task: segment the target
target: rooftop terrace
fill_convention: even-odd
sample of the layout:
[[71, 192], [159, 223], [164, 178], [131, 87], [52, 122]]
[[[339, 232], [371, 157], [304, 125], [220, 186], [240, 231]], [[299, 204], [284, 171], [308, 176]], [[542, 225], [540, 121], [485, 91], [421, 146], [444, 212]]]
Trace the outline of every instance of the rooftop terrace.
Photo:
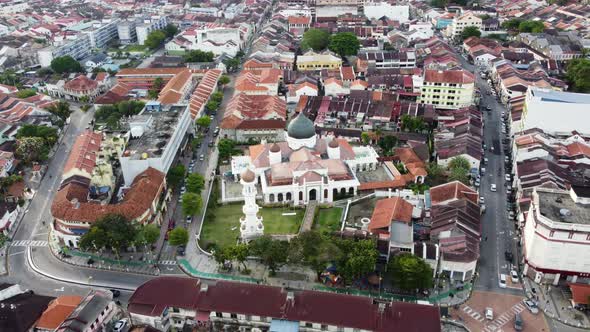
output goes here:
[[590, 224], [590, 205], [577, 204], [568, 193], [543, 191], [537, 191], [539, 199], [539, 207], [541, 215], [554, 221], [579, 224]]

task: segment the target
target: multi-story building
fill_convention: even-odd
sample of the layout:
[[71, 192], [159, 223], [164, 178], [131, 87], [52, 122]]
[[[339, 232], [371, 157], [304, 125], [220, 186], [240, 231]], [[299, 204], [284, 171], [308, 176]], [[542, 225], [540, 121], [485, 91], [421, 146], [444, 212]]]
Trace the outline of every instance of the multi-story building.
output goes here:
[[0, 5], [0, 15], [8, 15], [23, 12], [29, 8], [29, 3], [25, 0], [18, 0], [14, 1], [10, 1], [4, 2]]
[[588, 112], [590, 105], [590, 95], [586, 94], [565, 92], [545, 89], [529, 86], [526, 95], [523, 111], [519, 120], [512, 119], [512, 123], [511, 130], [513, 134], [521, 132], [533, 128], [538, 128], [550, 134], [563, 133], [570, 133], [574, 130], [582, 134], [590, 135], [590, 112]]
[[317, 53], [311, 50], [302, 55], [298, 56], [296, 61], [297, 63], [297, 69], [303, 71], [318, 71], [324, 69], [339, 69], [342, 65], [342, 59], [331, 52], [327, 51], [321, 53]]
[[91, 55], [92, 47], [91, 40], [89, 34], [78, 34], [76, 38], [68, 41], [58, 46], [51, 46], [41, 49], [37, 52], [39, 63], [42, 67], [48, 67], [51, 65], [51, 61], [55, 58], [65, 56], [70, 56], [76, 60], [80, 60]]
[[166, 175], [184, 139], [191, 122], [189, 106], [185, 104], [165, 105], [155, 101], [147, 102], [143, 112], [129, 119], [129, 142], [123, 154], [120, 158], [121, 168], [126, 185], [130, 185], [138, 175], [149, 168], [154, 168]]
[[136, 31], [137, 43], [140, 45], [144, 45], [145, 41], [150, 33], [155, 30], [160, 30], [165, 28], [167, 24], [167, 16], [151, 16], [151, 17], [143, 19], [140, 23], [136, 23]]
[[475, 90], [475, 78], [473, 74], [463, 69], [455, 70], [446, 70], [426, 69], [419, 99], [421, 103], [434, 105], [436, 108], [449, 109], [457, 109], [471, 106], [474, 102]]
[[357, 60], [357, 71], [361, 72], [365, 72], [370, 68], [375, 69], [398, 68], [412, 68], [416, 67], [416, 57], [413, 51], [377, 51], [373, 52], [365, 52], [358, 55]]
[[236, 27], [210, 26], [195, 26], [184, 31], [171, 41], [165, 44], [166, 51], [180, 51], [199, 50], [207, 52], [213, 52], [215, 55], [226, 54], [232, 57], [236, 55], [243, 45], [240, 28]]
[[579, 282], [587, 283], [590, 278], [590, 258], [587, 254], [590, 243], [590, 198], [586, 190], [578, 190], [574, 187], [568, 191], [542, 188], [534, 188], [532, 199], [525, 223], [523, 237], [523, 254], [525, 263], [524, 272], [538, 283], [545, 281], [552, 282], [555, 286], [563, 279], [574, 283]]
[[533, 53], [537, 59], [542, 60], [566, 61], [582, 57], [583, 55], [581, 44], [581, 38], [573, 32], [569, 31], [567, 32], [559, 32], [555, 35], [552, 35], [544, 33], [532, 34], [534, 33], [524, 33], [518, 34], [515, 38], [516, 41], [521, 42], [528, 46], [531, 49], [535, 51]]
[[377, 302], [368, 297], [350, 296], [328, 292], [306, 291], [291, 292], [278, 287], [222, 281], [209, 285], [197, 279], [174, 277], [160, 277], [151, 280], [140, 286], [130, 298], [128, 308], [132, 323], [136, 325], [145, 324], [166, 332], [170, 330], [190, 330], [198, 326], [210, 330], [218, 330], [232, 326], [237, 330], [290, 331], [312, 332], [321, 331], [357, 331], [362, 332], [409, 331], [413, 330], [434, 332], [441, 331], [440, 315], [438, 307], [404, 302]]
[[124, 45], [131, 44], [137, 42], [137, 37], [136, 26], [137, 22], [134, 20], [121, 21], [117, 26], [117, 33], [121, 44]]
[[468, 27], [473, 26], [481, 30], [482, 26], [482, 19], [471, 12], [468, 12], [462, 15], [454, 17], [452, 23], [449, 25], [447, 27], [446, 33], [448, 37], [453, 38], [459, 38], [461, 35], [464, 29]]
[[119, 19], [113, 19], [106, 22], [91, 22], [92, 26], [88, 29], [87, 29], [82, 32], [88, 35], [90, 39], [90, 44], [92, 48], [96, 48], [101, 49], [105, 48], [107, 44], [112, 40], [118, 37], [117, 28], [120, 21]]

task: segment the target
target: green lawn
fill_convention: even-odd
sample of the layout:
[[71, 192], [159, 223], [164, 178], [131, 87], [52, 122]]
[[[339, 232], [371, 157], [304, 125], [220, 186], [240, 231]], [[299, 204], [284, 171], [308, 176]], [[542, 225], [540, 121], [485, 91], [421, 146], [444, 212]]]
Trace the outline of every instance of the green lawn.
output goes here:
[[[211, 243], [222, 247], [235, 244], [239, 234], [239, 219], [243, 216], [242, 209], [242, 204], [231, 204], [217, 207], [213, 212], [213, 219], [208, 211], [203, 225], [200, 242], [201, 248], [206, 249]], [[298, 232], [303, 218], [304, 213], [304, 209], [291, 210], [287, 208], [261, 208], [260, 213], [263, 218], [263, 222], [265, 230], [264, 233], [268, 235], [277, 234], [293, 234]], [[285, 213], [293, 213], [297, 213], [295, 215], [285, 216], [281, 214]]]
[[186, 51], [180, 50], [176, 51], [178, 50], [171, 50], [167, 51], [168, 55], [175, 56], [182, 56], [186, 54]]
[[339, 231], [341, 227], [341, 217], [343, 212], [342, 208], [333, 207], [328, 209], [320, 209], [316, 221], [315, 219], [314, 228], [322, 232], [324, 231], [328, 232]]

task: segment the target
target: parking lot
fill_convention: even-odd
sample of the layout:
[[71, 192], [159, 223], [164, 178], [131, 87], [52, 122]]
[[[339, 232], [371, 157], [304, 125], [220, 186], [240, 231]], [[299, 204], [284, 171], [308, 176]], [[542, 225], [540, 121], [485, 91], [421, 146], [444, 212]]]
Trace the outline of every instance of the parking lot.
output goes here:
[[[515, 315], [520, 313], [523, 323], [523, 331], [549, 331], [544, 315], [540, 312], [536, 314], [532, 314], [525, 306], [522, 301], [523, 296], [507, 295], [478, 291], [474, 291], [470, 299], [465, 303], [456, 308], [451, 309], [450, 313], [453, 318], [462, 321], [470, 331], [483, 331], [487, 332], [498, 331], [516, 331], [514, 327]], [[485, 312], [486, 307], [492, 309], [493, 319], [486, 319]]]

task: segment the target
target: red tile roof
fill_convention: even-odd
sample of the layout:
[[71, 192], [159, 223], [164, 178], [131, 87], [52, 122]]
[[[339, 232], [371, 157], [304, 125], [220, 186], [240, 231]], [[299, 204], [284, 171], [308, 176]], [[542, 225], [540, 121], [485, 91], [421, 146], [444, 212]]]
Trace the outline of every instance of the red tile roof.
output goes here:
[[233, 97], [227, 105], [222, 122], [220, 127], [226, 129], [233, 129], [238, 128], [243, 121], [277, 120], [282, 121], [282, 127], [284, 128], [286, 120], [286, 102], [283, 98], [278, 96], [258, 95], [248, 95], [243, 93], [239, 93]]
[[425, 72], [425, 77], [423, 81], [433, 83], [445, 83], [464, 84], [475, 83], [475, 78], [473, 74], [465, 70], [437, 70], [427, 69]]
[[76, 308], [80, 304], [82, 300], [82, 296], [60, 296], [51, 302], [47, 308], [43, 313], [37, 322], [36, 327], [37, 329], [52, 330], [56, 329]]
[[192, 119], [196, 119], [200, 114], [199, 114], [209, 99], [211, 95], [217, 87], [218, 81], [222, 74], [221, 70], [208, 70], [203, 77], [199, 83], [196, 89], [194, 90], [190, 100], [190, 111]]
[[63, 174], [66, 174], [74, 169], [78, 169], [84, 171], [90, 175], [91, 175], [95, 165], [96, 159], [102, 140], [102, 134], [93, 132], [89, 130], [77, 137], [73, 145], [69, 156], [64, 167]]
[[87, 91], [96, 89], [98, 87], [98, 83], [94, 80], [91, 79], [84, 75], [80, 75], [75, 78], [69, 81], [64, 85], [64, 89], [74, 91]]
[[369, 225], [369, 230], [372, 231], [389, 227], [392, 221], [399, 221], [409, 223], [411, 222], [413, 207], [410, 203], [399, 197], [394, 197], [383, 199], [377, 201]]
[[178, 277], [160, 277], [151, 280], [139, 287], [130, 298], [128, 307], [129, 313], [150, 316], [160, 316], [163, 310], [168, 307], [184, 308], [196, 311], [206, 318], [211, 311], [240, 314], [314, 323], [382, 332], [400, 331], [409, 332], [430, 332], [441, 331], [439, 310], [437, 307], [400, 302], [387, 302], [382, 304], [382, 308], [369, 297], [344, 295], [327, 292], [309, 291], [295, 291], [292, 298], [288, 298], [288, 292], [280, 288], [253, 284], [218, 281], [203, 288], [198, 279], [193, 279]]
[[466, 199], [477, 204], [478, 202], [478, 193], [469, 187], [462, 183], [458, 181], [455, 181], [444, 184], [430, 188], [430, 192], [431, 202], [433, 206], [438, 204], [456, 200]]

